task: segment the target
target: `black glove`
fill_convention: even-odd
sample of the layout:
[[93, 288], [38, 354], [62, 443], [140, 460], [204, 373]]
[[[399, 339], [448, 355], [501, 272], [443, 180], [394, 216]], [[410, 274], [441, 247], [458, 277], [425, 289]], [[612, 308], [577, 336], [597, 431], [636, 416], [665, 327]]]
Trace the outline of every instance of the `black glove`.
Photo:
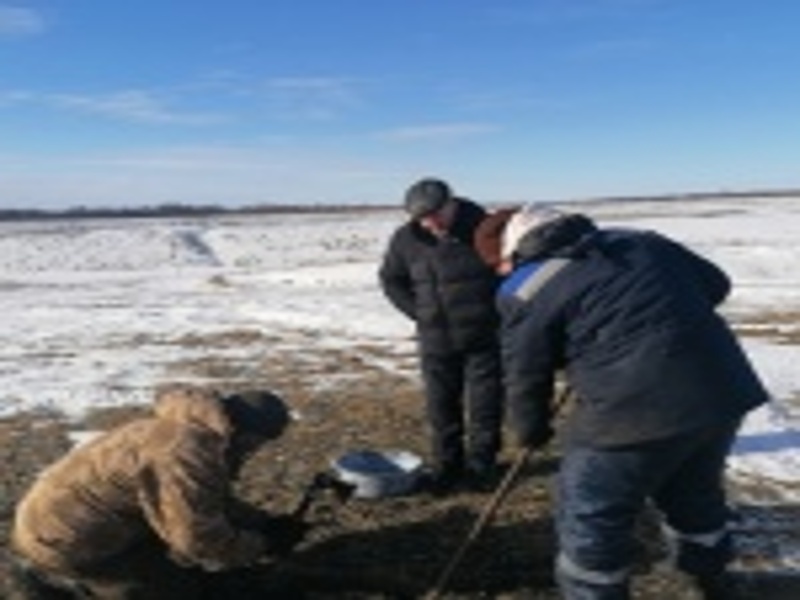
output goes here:
[[274, 515], [267, 511], [235, 498], [230, 500], [227, 511], [230, 521], [238, 528], [266, 532], [275, 517]]
[[516, 433], [517, 442], [519, 446], [533, 450], [538, 449], [544, 446], [550, 441], [554, 434], [553, 430], [549, 423], [544, 423], [533, 426], [519, 427]]
[[301, 520], [288, 515], [282, 516], [274, 516], [266, 523], [261, 526], [260, 530], [266, 542], [266, 550], [268, 554], [275, 556], [284, 556], [290, 554], [295, 547], [304, 539], [310, 528], [308, 524]]

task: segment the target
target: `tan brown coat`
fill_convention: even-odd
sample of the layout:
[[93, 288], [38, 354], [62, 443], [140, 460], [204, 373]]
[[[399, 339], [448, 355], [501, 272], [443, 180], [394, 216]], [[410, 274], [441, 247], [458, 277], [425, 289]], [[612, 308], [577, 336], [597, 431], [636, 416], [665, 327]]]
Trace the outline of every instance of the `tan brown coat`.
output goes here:
[[64, 571], [81, 570], [121, 554], [156, 534], [177, 560], [209, 570], [237, 567], [252, 563], [264, 552], [264, 542], [258, 534], [236, 529], [226, 517], [226, 506], [231, 498], [231, 477], [224, 457], [232, 431], [217, 397], [195, 389], [183, 389], [158, 396], [152, 418], [142, 419], [113, 430], [74, 450], [44, 471], [17, 508], [13, 533], [13, 544], [16, 551], [42, 567]]

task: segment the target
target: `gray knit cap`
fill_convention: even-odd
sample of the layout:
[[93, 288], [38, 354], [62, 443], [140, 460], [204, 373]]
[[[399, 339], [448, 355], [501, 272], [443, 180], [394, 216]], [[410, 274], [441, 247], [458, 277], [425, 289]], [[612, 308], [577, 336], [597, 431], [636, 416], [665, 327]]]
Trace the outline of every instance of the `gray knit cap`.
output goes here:
[[433, 178], [426, 178], [418, 181], [409, 188], [406, 193], [404, 203], [407, 213], [414, 219], [419, 219], [439, 210], [449, 201], [453, 198], [453, 193], [449, 185], [444, 180]]

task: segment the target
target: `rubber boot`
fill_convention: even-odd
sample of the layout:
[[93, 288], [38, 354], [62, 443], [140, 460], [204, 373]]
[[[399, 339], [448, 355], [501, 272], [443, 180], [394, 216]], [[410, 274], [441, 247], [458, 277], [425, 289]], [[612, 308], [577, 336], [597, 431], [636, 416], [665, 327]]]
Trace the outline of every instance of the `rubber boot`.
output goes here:
[[559, 589], [564, 599], [565, 600], [630, 600], [629, 582], [611, 584], [603, 584], [591, 583], [567, 576], [561, 573], [557, 577]]
[[736, 600], [741, 598], [741, 592], [732, 577], [726, 573], [723, 573], [712, 576], [693, 577], [697, 589], [701, 592], [703, 600]]

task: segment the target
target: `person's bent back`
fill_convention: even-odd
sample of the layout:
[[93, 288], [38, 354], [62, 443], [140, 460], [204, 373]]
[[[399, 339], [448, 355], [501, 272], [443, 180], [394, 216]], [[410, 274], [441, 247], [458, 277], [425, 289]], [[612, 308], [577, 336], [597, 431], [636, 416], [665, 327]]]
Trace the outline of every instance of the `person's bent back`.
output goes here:
[[266, 541], [260, 533], [237, 528], [228, 517], [232, 480], [242, 459], [264, 441], [279, 436], [288, 421], [288, 413], [281, 400], [269, 393], [247, 399], [237, 396], [224, 399], [213, 392], [187, 387], [173, 387], [158, 394], [153, 417], [137, 420], [105, 434], [71, 452], [44, 471], [17, 507], [12, 535], [13, 551], [38, 569], [70, 579], [103, 570], [104, 566], [136, 552], [141, 547], [163, 549], [164, 559], [178, 565], [213, 571], [252, 564], [268, 550]]

